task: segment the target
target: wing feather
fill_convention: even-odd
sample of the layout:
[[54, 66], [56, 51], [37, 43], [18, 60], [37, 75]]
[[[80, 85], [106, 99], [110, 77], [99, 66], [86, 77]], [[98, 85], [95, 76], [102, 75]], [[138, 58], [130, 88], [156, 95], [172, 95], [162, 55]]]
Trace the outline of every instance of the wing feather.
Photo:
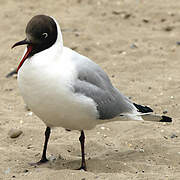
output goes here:
[[136, 109], [132, 102], [125, 96], [120, 93], [112, 84], [106, 73], [96, 64], [90, 60], [83, 56], [81, 56], [85, 58], [79, 59], [75, 61], [77, 72], [77, 79], [73, 85], [75, 93], [79, 93], [91, 98], [95, 101], [97, 105], [97, 109], [99, 113], [99, 119], [110, 119], [120, 115], [124, 113], [131, 113]]

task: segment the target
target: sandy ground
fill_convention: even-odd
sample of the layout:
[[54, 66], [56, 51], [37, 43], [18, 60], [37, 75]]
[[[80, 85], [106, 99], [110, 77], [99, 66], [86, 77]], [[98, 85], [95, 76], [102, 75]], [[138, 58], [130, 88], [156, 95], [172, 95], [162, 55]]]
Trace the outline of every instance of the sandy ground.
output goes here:
[[[55, 180], [67, 179], [72, 180], [87, 180], [100, 179], [113, 180], [125, 179], [171, 180], [180, 179], [180, 110], [180, 75], [179, 68], [180, 48], [177, 44], [180, 39], [180, 0], [153, 0], [149, 1], [137, 0], [63, 0], [59, 1], [47, 0], [41, 1], [34, 0], [28, 1], [14, 0], [0, 0], [0, 10], [0, 39], [1, 43], [0, 54], [0, 143], [0, 179]], [[24, 30], [29, 19], [36, 14], [46, 14], [55, 17], [60, 24], [63, 31], [64, 44], [90, 58], [100, 65], [109, 75], [114, 85], [135, 102], [151, 106], [157, 113], [162, 114], [165, 110], [169, 116], [173, 117], [173, 123], [169, 124], [164, 123], [138, 122], [116, 122], [100, 125], [90, 131], [86, 131], [86, 153], [88, 172], [73, 170], [80, 166], [80, 157], [79, 132], [75, 131], [67, 132], [62, 128], [53, 129], [48, 148], [48, 157], [52, 160], [43, 166], [32, 167], [27, 163], [39, 161], [41, 155], [45, 126], [35, 115], [25, 109], [25, 105], [19, 93], [15, 77], [5, 78], [10, 69], [16, 67], [23, 52], [23, 47], [11, 50], [12, 45], [25, 37]], [[18, 138], [12, 139], [7, 135], [11, 128], [21, 129], [23, 133]]]

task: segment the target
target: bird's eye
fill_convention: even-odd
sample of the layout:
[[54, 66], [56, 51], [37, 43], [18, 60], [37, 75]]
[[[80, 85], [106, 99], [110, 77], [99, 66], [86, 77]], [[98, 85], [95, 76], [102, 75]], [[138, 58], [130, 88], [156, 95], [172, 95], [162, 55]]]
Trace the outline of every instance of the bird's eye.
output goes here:
[[42, 36], [43, 38], [47, 38], [48, 37], [48, 33], [43, 33]]

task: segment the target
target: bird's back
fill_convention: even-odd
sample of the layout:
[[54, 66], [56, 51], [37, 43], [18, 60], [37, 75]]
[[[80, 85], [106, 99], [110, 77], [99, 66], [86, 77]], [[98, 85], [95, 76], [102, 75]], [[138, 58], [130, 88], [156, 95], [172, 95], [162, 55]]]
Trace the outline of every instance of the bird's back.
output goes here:
[[65, 48], [65, 53], [70, 54], [72, 54], [71, 60], [75, 67], [76, 72], [77, 76], [74, 80], [73, 89], [74, 89], [75, 93], [79, 93], [91, 98], [95, 101], [97, 105], [97, 109], [99, 113], [99, 119], [111, 119], [122, 114], [128, 114], [134, 113], [138, 114], [136, 108], [133, 104], [127, 97], [120, 93], [120, 91], [113, 86], [108, 76], [99, 65], [98, 65], [86, 57], [79, 54], [67, 48]]

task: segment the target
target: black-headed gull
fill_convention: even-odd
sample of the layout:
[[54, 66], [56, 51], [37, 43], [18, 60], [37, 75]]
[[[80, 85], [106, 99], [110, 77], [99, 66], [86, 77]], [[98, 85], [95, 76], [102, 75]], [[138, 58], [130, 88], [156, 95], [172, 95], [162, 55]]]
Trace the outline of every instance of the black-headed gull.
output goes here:
[[45, 133], [45, 140], [43, 152], [41, 160], [37, 163], [43, 163], [47, 161], [46, 154], [47, 146], [50, 133], [52, 127], [62, 127], [66, 129], [82, 131], [79, 140], [80, 140], [81, 146], [82, 160], [80, 169], [86, 170], [85, 156], [84, 151], [84, 145], [85, 139], [84, 130], [92, 129], [98, 124], [116, 120], [122, 121], [131, 120], [140, 120], [171, 122], [171, 118], [165, 116], [153, 115], [151, 108], [133, 103], [125, 96], [120, 93], [112, 84], [106, 73], [95, 63], [89, 59], [68, 48], [63, 46], [63, 41], [60, 26], [54, 18], [44, 15], [37, 15], [32, 18], [27, 25], [26, 30], [26, 38], [22, 41], [16, 43], [12, 46], [27, 45], [23, 56], [17, 69], [18, 75], [18, 83], [20, 92], [29, 108], [43, 121], [47, 127]]

